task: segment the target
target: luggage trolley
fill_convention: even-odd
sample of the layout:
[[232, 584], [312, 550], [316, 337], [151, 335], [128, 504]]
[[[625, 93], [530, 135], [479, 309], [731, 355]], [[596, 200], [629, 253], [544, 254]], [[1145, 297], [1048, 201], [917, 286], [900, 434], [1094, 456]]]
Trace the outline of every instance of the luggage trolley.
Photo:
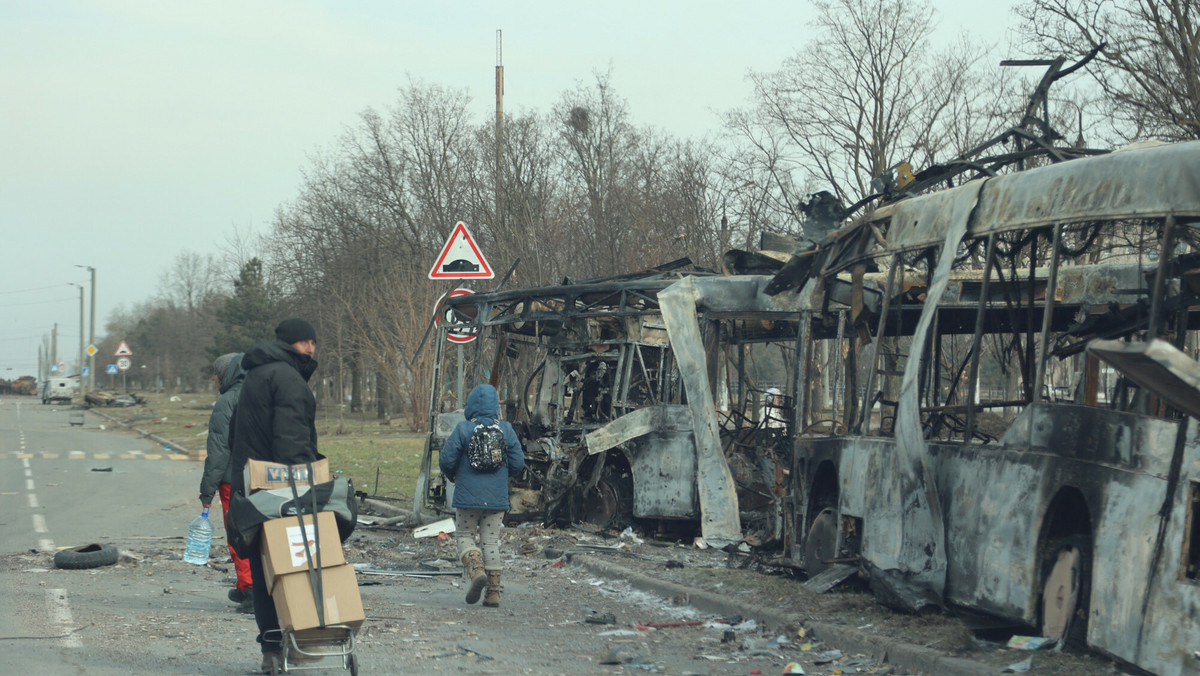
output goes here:
[[[324, 625], [324, 616], [319, 599], [317, 600], [318, 614], [322, 626], [298, 631], [286, 628], [263, 632], [273, 640], [277, 635], [281, 646], [280, 658], [270, 660], [270, 675], [285, 673], [336, 668], [340, 659], [340, 667], [349, 670], [352, 676], [358, 676], [358, 662], [355, 653], [355, 628], [345, 624]], [[321, 573], [319, 552], [317, 553], [314, 570], [314, 555], [309, 546], [309, 539], [303, 517], [305, 512], [297, 511], [295, 515], [300, 528], [310, 577], [316, 572], [316, 579], [320, 580]], [[311, 463], [307, 463], [308, 496], [311, 500], [311, 508], [306, 512], [314, 516], [312, 526], [315, 540], [318, 527], [316, 516], [318, 512], [313, 481], [314, 472]], [[301, 501], [294, 475], [288, 471], [288, 481], [295, 504], [299, 508]]]
[[358, 663], [355, 653], [355, 630], [347, 625], [331, 625], [324, 628], [303, 630], [298, 632], [286, 629], [266, 632], [272, 638], [278, 633], [281, 645], [281, 656], [279, 660], [273, 660], [270, 669], [271, 676], [295, 672], [338, 668], [340, 661], [340, 668], [349, 670], [352, 676], [358, 676]]

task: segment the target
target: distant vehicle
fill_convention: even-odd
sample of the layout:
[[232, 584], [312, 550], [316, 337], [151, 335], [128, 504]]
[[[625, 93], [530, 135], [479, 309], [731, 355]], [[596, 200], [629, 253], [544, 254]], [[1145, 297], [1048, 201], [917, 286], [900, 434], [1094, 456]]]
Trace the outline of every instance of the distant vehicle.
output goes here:
[[77, 380], [70, 378], [63, 378], [49, 378], [42, 380], [39, 384], [39, 396], [43, 404], [45, 404], [55, 401], [62, 401], [71, 402], [74, 396], [78, 393], [79, 385]]

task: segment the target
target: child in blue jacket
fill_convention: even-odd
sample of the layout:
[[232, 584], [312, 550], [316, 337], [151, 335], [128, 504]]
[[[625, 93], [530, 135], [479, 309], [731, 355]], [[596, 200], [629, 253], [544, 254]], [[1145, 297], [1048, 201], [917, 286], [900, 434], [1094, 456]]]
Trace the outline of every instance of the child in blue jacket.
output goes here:
[[[502, 566], [499, 549], [499, 537], [504, 514], [509, 508], [508, 477], [524, 470], [524, 452], [512, 427], [507, 421], [499, 421], [499, 402], [494, 386], [483, 384], [475, 387], [468, 395], [464, 412], [466, 420], [458, 424], [440, 452], [439, 465], [442, 472], [455, 485], [452, 505], [455, 509], [455, 539], [468, 583], [467, 603], [472, 604], [478, 601], [485, 583], [487, 590], [483, 606], [498, 607], [500, 597], [500, 574]], [[505, 449], [505, 463], [493, 471], [477, 471], [470, 466], [467, 456], [468, 445], [477, 426], [498, 424], [503, 433]]]

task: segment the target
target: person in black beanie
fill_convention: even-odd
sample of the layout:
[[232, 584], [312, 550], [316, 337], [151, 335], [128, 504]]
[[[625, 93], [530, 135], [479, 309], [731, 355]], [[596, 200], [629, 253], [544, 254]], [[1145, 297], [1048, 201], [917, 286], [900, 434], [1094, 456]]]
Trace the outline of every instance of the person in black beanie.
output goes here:
[[[243, 356], [241, 364], [246, 373], [232, 423], [231, 464], [232, 490], [245, 493], [244, 467], [249, 459], [292, 465], [320, 460], [325, 457], [318, 452], [315, 424], [315, 398], [307, 383], [315, 369], [316, 330], [307, 320], [292, 317], [281, 322], [275, 330], [276, 340], [254, 344]], [[263, 673], [271, 673], [273, 663], [277, 668], [281, 660], [280, 628], [274, 603], [267, 590], [261, 557], [256, 551], [249, 556], [252, 581], [251, 589], [263, 658], [262, 667]], [[297, 655], [289, 659], [302, 662], [303, 656]]]

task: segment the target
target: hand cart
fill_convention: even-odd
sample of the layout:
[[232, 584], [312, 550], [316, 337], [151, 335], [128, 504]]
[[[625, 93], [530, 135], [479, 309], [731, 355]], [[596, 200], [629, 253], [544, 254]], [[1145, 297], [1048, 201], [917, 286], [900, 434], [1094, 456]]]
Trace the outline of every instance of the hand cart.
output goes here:
[[355, 629], [345, 625], [331, 625], [324, 628], [310, 629], [297, 632], [289, 629], [264, 632], [273, 639], [276, 633], [280, 635], [281, 648], [280, 659], [271, 661], [270, 675], [282, 674], [304, 671], [340, 668], [349, 670], [352, 676], [358, 676], [358, 663], [355, 653]]
[[[298, 631], [290, 629], [272, 630], [263, 633], [273, 639], [277, 633], [281, 644], [280, 658], [271, 660], [269, 672], [273, 676], [280, 673], [334, 668], [339, 657], [341, 667], [350, 671], [352, 676], [358, 676], [358, 662], [354, 653], [356, 628], [343, 624], [324, 625], [325, 618], [320, 592], [314, 592], [318, 616], [322, 626]], [[297, 512], [296, 516], [300, 530], [310, 582], [315, 574], [318, 585], [315, 589], [320, 590], [321, 568], [320, 553], [317, 549], [315, 559], [305, 527], [304, 514]], [[312, 542], [319, 540], [315, 486], [313, 482], [314, 470], [308, 462], [308, 495], [310, 499], [313, 531]], [[295, 503], [299, 506], [301, 498], [296, 487], [295, 475], [288, 471], [288, 481]]]

